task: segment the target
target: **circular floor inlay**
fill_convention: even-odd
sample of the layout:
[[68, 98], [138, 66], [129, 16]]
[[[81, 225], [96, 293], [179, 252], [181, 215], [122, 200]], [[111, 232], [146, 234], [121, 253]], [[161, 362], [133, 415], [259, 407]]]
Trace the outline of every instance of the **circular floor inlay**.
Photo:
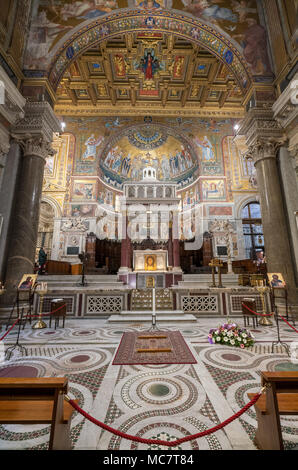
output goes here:
[[38, 375], [38, 371], [39, 370], [34, 367], [28, 366], [21, 366], [15, 365], [17, 366], [11, 366], [5, 367], [2, 369], [0, 369], [0, 377], [13, 377], [17, 378], [18, 377], [23, 378], [21, 377], [26, 377], [30, 378], [39, 376]]
[[296, 364], [289, 362], [283, 362], [285, 363], [280, 363], [276, 365], [275, 366], [275, 370], [278, 371], [298, 371], [298, 364]]
[[237, 361], [241, 360], [241, 357], [235, 354], [230, 354], [226, 353], [228, 354], [222, 354], [222, 358], [229, 361]]
[[71, 362], [78, 363], [85, 362], [89, 360], [90, 358], [90, 356], [88, 355], [79, 355], [75, 356], [71, 358]]
[[155, 396], [164, 396], [168, 395], [170, 391], [169, 387], [163, 384], [153, 383], [148, 389], [149, 393], [150, 393]]

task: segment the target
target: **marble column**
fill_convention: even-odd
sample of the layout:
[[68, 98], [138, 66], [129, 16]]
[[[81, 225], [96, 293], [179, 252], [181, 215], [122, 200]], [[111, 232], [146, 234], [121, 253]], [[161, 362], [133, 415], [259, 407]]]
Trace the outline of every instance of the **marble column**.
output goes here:
[[0, 280], [4, 281], [5, 272], [7, 263], [7, 252], [9, 244], [10, 234], [12, 229], [14, 205], [15, 203], [15, 191], [18, 179], [21, 156], [21, 148], [17, 142], [12, 143], [8, 153], [5, 157], [6, 163], [3, 169], [3, 174], [2, 183], [0, 186], [0, 224], [1, 228], [0, 245]]
[[12, 304], [16, 294], [15, 290], [24, 273], [34, 273], [34, 264], [38, 230], [39, 214], [43, 182], [44, 167], [46, 158], [54, 153], [50, 145], [53, 139], [53, 133], [61, 131], [60, 123], [48, 102], [28, 102], [24, 109], [24, 117], [18, 121], [12, 131], [13, 138], [22, 148], [22, 156], [20, 160], [20, 168], [15, 191], [15, 202], [10, 240], [7, 252], [7, 267], [5, 277], [6, 294], [1, 297], [1, 304], [6, 307]]
[[170, 225], [169, 230], [168, 248], [168, 265], [172, 267], [173, 267], [173, 243], [172, 232], [172, 228]]
[[257, 182], [260, 199], [263, 229], [268, 272], [282, 273], [288, 287], [290, 304], [296, 305], [297, 301], [297, 293], [288, 232], [280, 181], [276, 158], [278, 144], [276, 140], [267, 138], [268, 139], [259, 139], [254, 145], [250, 146], [250, 152], [254, 159], [257, 177]]
[[128, 222], [126, 214], [122, 214], [122, 224], [121, 231], [122, 229], [121, 250], [121, 266], [119, 270], [120, 275], [123, 271], [125, 274], [128, 270], [128, 241], [127, 226]]
[[126, 248], [127, 256], [127, 263], [126, 263], [129, 270], [132, 270], [132, 250], [132, 245], [131, 240], [128, 235], [127, 238], [127, 250]]
[[173, 250], [173, 270], [176, 271], [181, 271], [180, 262], [180, 250], [179, 235], [178, 218], [178, 214], [174, 213], [173, 216], [172, 240]]
[[295, 211], [297, 210], [298, 200], [298, 188], [296, 175], [294, 161], [287, 148], [284, 146], [279, 149], [279, 165], [282, 183], [282, 187], [285, 201], [287, 217], [289, 226], [290, 238], [290, 243], [293, 263], [294, 265], [294, 272], [296, 275], [296, 282], [298, 286], [298, 234], [296, 222]]
[[87, 269], [92, 270], [95, 268], [96, 260], [96, 239], [97, 241], [96, 235], [92, 232], [91, 232], [87, 234], [86, 239], [86, 246], [85, 251], [89, 256], [89, 258], [86, 264], [87, 268]]
[[23, 149], [23, 153], [16, 197], [15, 210], [8, 255], [5, 282], [7, 293], [3, 298], [4, 302], [12, 301], [15, 294], [15, 290], [23, 274], [28, 273], [33, 273], [38, 230], [39, 214], [42, 190], [45, 159], [51, 152], [50, 144], [41, 137], [25, 139], [22, 143]]

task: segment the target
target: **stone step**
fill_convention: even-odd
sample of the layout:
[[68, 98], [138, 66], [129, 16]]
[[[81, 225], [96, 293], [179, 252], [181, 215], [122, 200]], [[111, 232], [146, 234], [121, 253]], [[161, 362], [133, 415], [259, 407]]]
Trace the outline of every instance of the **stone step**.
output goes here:
[[[139, 315], [145, 316], [149, 316], [151, 319], [152, 314], [152, 310], [142, 310], [136, 311], [131, 310], [127, 311], [121, 311], [120, 315], [141, 316]], [[156, 311], [156, 315], [157, 317], [167, 315], [176, 316], [181, 316], [185, 315], [183, 310], [171, 310], [173, 309], [169, 310]]]
[[[127, 322], [136, 322], [138, 323], [143, 322], [147, 322], [151, 324], [152, 320], [151, 316], [145, 315], [147, 316], [141, 315], [137, 317], [133, 315], [111, 315], [107, 321], [110, 322], [120, 322], [118, 323]], [[197, 322], [196, 317], [190, 314], [185, 314], [181, 316], [171, 315], [157, 316], [156, 321], [157, 327], [160, 322], [173, 322], [171, 321], [178, 322]]]

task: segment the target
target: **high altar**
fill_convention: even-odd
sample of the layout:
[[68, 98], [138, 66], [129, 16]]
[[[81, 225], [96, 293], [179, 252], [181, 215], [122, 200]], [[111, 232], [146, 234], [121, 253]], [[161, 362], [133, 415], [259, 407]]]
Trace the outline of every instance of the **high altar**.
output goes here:
[[150, 271], [161, 272], [166, 272], [168, 269], [168, 252], [165, 250], [134, 250], [133, 255], [133, 267], [135, 272], [146, 272]]

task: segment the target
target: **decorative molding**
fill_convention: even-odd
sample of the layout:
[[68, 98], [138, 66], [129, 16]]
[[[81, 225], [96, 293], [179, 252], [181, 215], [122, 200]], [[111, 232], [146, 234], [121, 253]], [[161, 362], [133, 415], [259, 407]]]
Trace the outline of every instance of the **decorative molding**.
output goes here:
[[218, 313], [218, 296], [206, 295], [190, 295], [186, 296], [181, 296], [182, 309], [184, 312], [199, 313]]
[[107, 314], [116, 313], [120, 313], [123, 308], [123, 296], [119, 295], [88, 295], [87, 297], [86, 314], [94, 314], [103, 313]]
[[[245, 110], [238, 107], [226, 109], [215, 107], [212, 109], [205, 108], [199, 109], [197, 103], [192, 104], [188, 104], [183, 108], [179, 106], [172, 107], [169, 103], [166, 108], [157, 103], [146, 103], [146, 106], [142, 103], [137, 102], [134, 107], [134, 116], [146, 116], [148, 113], [153, 116], [193, 117], [230, 119], [242, 119], [245, 114]], [[111, 106], [111, 103], [100, 103], [100, 106], [85, 106], [83, 103], [78, 106], [59, 104], [55, 105], [55, 110], [58, 115], [82, 117], [98, 116], [98, 115], [107, 117], [114, 116], [116, 111], [117, 117], [126, 116], [131, 114], [131, 108], [124, 104], [117, 102], [117, 106]]]
[[87, 231], [89, 227], [87, 222], [85, 221], [80, 217], [77, 218], [71, 219], [70, 219], [63, 222], [61, 226], [61, 231], [66, 232], [66, 231], [85, 232]]

